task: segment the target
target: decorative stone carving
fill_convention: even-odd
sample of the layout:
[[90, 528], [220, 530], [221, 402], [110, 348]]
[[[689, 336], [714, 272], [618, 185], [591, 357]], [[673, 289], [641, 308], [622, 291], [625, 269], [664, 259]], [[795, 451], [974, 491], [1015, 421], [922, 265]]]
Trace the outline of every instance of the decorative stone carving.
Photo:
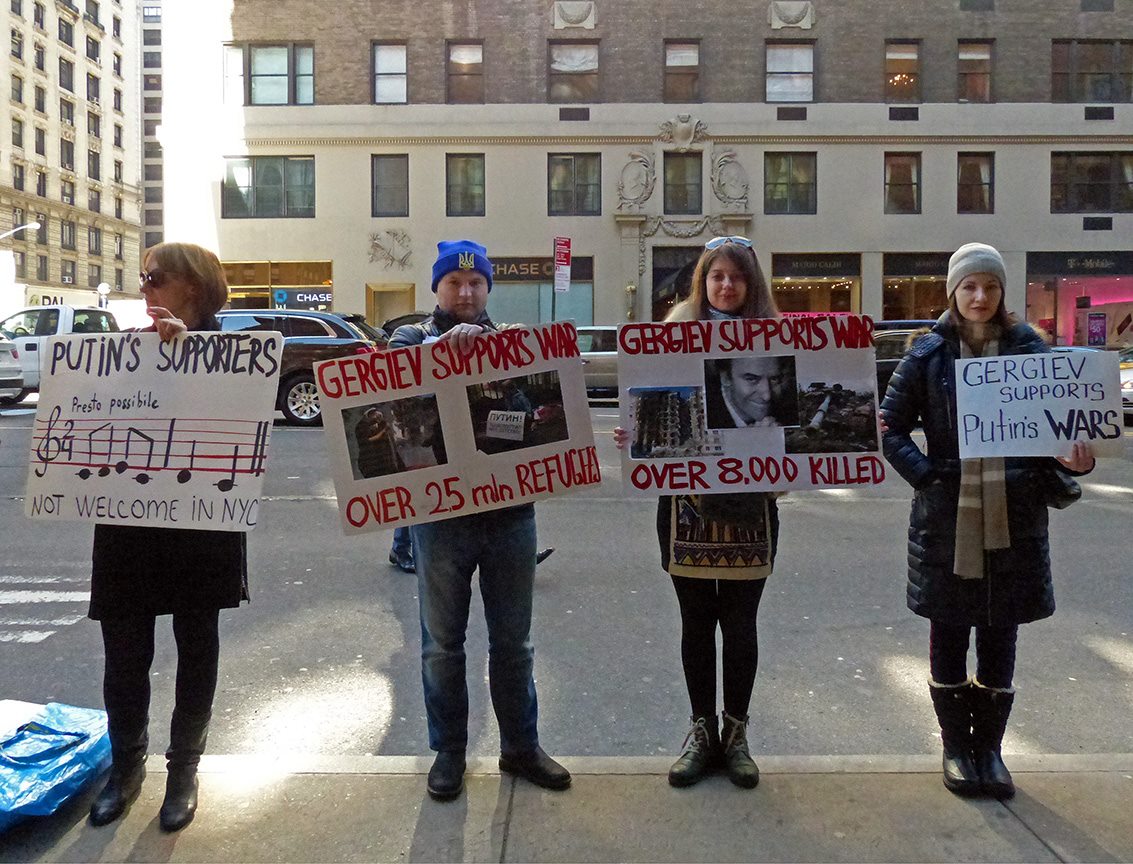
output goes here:
[[814, 4], [808, 0], [770, 0], [768, 11], [768, 20], [772, 29], [780, 29], [788, 27], [803, 29], [810, 29], [814, 26], [815, 20]]
[[408, 268], [412, 252], [412, 241], [407, 232], [399, 229], [388, 229], [383, 232], [374, 232], [369, 235], [370, 248], [369, 257], [369, 262], [381, 262], [386, 270], [395, 264], [401, 269]]
[[714, 157], [710, 175], [713, 192], [718, 201], [728, 207], [746, 211], [748, 204], [749, 180], [745, 169], [739, 161], [735, 150], [723, 150]]
[[637, 210], [651, 197], [656, 183], [655, 161], [652, 155], [643, 151], [630, 151], [629, 160], [622, 169], [617, 185], [617, 191], [619, 199], [618, 210]]
[[678, 152], [685, 152], [692, 148], [693, 144], [703, 141], [707, 136], [707, 126], [702, 121], [694, 120], [690, 114], [679, 114], [674, 119], [665, 121], [660, 124], [659, 140], [667, 143], [671, 143]]
[[644, 219], [639, 238], [638, 280], [639, 284], [646, 269], [646, 239], [656, 234], [659, 230], [667, 236], [682, 239], [688, 239], [701, 235], [707, 229], [717, 236], [727, 234], [725, 223], [719, 216], [708, 216], [694, 220], [667, 220], [658, 215]]
[[553, 4], [553, 25], [556, 30], [571, 28], [594, 29], [596, 25], [596, 4], [591, 0], [557, 0]]

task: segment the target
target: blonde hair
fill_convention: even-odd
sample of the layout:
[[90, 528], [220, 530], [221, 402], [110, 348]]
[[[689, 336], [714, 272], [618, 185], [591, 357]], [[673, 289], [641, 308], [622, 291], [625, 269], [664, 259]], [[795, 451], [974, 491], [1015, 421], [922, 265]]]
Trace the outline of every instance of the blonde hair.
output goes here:
[[228, 287], [223, 267], [215, 254], [206, 248], [191, 243], [165, 242], [149, 248], [142, 256], [143, 261], [151, 260], [157, 266], [153, 269], [180, 275], [192, 285], [191, 302], [196, 314], [201, 317], [211, 316], [228, 302]]
[[734, 243], [726, 243], [713, 249], [705, 249], [698, 260], [692, 277], [690, 297], [685, 301], [696, 313], [696, 318], [705, 319], [709, 317], [709, 304], [707, 292], [707, 278], [713, 264], [722, 257], [738, 268], [743, 275], [746, 289], [743, 305], [736, 315], [741, 318], [775, 318], [779, 314], [768, 284], [753, 250]]

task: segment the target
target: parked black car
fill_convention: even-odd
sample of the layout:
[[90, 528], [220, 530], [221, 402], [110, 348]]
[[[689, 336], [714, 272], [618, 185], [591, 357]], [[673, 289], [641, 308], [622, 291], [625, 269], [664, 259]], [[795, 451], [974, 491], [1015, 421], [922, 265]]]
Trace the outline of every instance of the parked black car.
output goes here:
[[280, 331], [284, 337], [279, 387], [276, 406], [290, 423], [303, 426], [319, 426], [322, 421], [313, 367], [319, 361], [352, 355], [361, 352], [384, 349], [388, 341], [387, 334], [367, 323], [362, 315], [286, 309], [227, 309], [216, 313], [224, 331]]

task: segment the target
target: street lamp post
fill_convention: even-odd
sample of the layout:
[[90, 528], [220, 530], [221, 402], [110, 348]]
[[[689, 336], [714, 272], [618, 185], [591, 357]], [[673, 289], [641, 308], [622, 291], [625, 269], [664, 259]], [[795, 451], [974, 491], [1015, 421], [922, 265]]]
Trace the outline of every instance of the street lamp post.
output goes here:
[[97, 286], [96, 290], [99, 296], [99, 300], [98, 302], [99, 308], [107, 308], [108, 302], [107, 298], [111, 290], [111, 286], [105, 282], [100, 282]]

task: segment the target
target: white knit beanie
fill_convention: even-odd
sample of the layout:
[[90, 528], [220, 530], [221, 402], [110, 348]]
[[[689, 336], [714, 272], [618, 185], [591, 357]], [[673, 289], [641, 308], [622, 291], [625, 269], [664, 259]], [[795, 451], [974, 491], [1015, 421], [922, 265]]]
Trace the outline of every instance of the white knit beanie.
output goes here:
[[980, 243], [969, 243], [961, 246], [950, 257], [947, 276], [946, 289], [948, 297], [952, 296], [963, 278], [975, 273], [987, 273], [997, 277], [1002, 288], [1006, 291], [1006, 277], [1004, 261], [1000, 253], [992, 246]]

